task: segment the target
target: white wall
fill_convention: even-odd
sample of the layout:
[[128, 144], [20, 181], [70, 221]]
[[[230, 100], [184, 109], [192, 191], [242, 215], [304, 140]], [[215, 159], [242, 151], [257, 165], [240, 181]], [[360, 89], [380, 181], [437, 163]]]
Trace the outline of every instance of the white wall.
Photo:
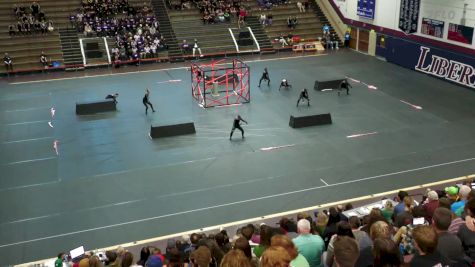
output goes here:
[[[449, 23], [461, 24], [463, 16], [464, 4], [467, 4], [465, 18], [465, 26], [475, 27], [475, 0], [421, 0], [421, 4], [419, 16], [419, 25], [416, 35], [461, 46], [475, 49], [475, 35], [471, 44], [465, 44], [453, 41], [447, 39]], [[349, 19], [364, 22], [391, 29], [398, 30], [399, 16], [400, 6], [401, 0], [376, 0], [375, 15], [374, 21], [358, 17], [357, 14], [357, 0], [331, 0], [337, 5], [344, 16]], [[427, 35], [421, 34], [422, 18], [427, 18], [439, 20], [445, 22], [444, 29], [443, 38], [439, 38]]]

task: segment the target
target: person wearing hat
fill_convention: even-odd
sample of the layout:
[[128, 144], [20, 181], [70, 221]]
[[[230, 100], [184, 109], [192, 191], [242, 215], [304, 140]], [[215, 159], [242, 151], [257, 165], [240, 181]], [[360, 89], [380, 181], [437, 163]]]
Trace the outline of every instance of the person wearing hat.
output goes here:
[[439, 207], [439, 200], [437, 192], [433, 190], [431, 190], [427, 192], [427, 197], [426, 201], [423, 205], [423, 207], [426, 213], [426, 220], [431, 221], [435, 210]]
[[458, 201], [458, 194], [459, 188], [456, 186], [449, 186], [451, 187], [446, 187], [444, 191], [445, 191], [446, 195], [447, 198], [453, 203], [457, 201]]

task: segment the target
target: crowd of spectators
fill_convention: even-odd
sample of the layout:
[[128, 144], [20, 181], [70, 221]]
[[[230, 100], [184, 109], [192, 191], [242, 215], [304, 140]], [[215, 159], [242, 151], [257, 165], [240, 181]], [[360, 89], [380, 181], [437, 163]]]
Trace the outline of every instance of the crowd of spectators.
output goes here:
[[54, 25], [51, 19], [48, 20], [44, 12], [40, 6], [37, 2], [32, 2], [28, 8], [23, 5], [14, 4], [13, 8], [13, 12], [17, 20], [16, 24], [13, 23], [8, 26], [9, 35], [12, 36], [24, 35], [37, 34], [45, 34], [54, 31]]
[[247, 14], [245, 7], [237, 0], [226, 0], [222, 1], [212, 0], [195, 0], [194, 3], [200, 11], [202, 15], [202, 19], [204, 24], [213, 24], [217, 23], [230, 22], [232, 17], [238, 17], [238, 26], [245, 22], [244, 21]]
[[[394, 202], [383, 199], [384, 206], [372, 209], [369, 214], [361, 218], [356, 216], [346, 217], [343, 212], [354, 208], [350, 205], [333, 207], [313, 214], [300, 213], [294, 218], [282, 217], [277, 226], [249, 224], [240, 228], [231, 236], [224, 230], [213, 234], [197, 233], [177, 239], [168, 239], [167, 246], [163, 251], [155, 247], [143, 247], [139, 258], [134, 260], [133, 255], [122, 248], [106, 252], [105, 265], [126, 267], [137, 266], [158, 267], [162, 266], [239, 267], [289, 267], [318, 267], [323, 266], [340, 267], [427, 266], [471, 266], [475, 261], [475, 191], [466, 185], [450, 186], [443, 191], [428, 191], [419, 204], [406, 191], [400, 191], [395, 199], [396, 205], [386, 204]], [[91, 265], [91, 261], [97, 264], [99, 260], [90, 255], [79, 263], [79, 267], [97, 267], [101, 265]], [[56, 261], [62, 261], [62, 253]], [[82, 266], [82, 261], [89, 261]]]
[[116, 46], [111, 49], [112, 58], [114, 62], [129, 60], [133, 60], [156, 57], [160, 51], [168, 49], [165, 39], [159, 29], [159, 23], [154, 14], [152, 9], [145, 3], [139, 8], [130, 5], [127, 0], [83, 0], [82, 7], [76, 15], [70, 16], [71, 23], [81, 32], [86, 36], [110, 37], [114, 37]]

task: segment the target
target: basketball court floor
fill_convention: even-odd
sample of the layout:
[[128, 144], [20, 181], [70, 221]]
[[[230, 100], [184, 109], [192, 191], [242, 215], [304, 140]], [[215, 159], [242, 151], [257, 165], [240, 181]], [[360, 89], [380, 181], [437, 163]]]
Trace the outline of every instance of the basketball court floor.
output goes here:
[[[203, 109], [191, 97], [190, 72], [182, 64], [166, 70], [152, 70], [134, 73], [30, 82], [22, 78], [2, 81], [0, 93], [0, 256], [3, 265], [19, 263], [50, 257], [84, 244], [87, 250], [138, 240], [370, 194], [475, 173], [475, 92], [374, 58], [350, 51], [341, 51], [333, 54], [282, 59], [247, 60], [251, 70], [251, 102], [239, 106]], [[75, 115], [76, 101], [103, 99], [107, 94], [119, 92], [117, 112], [80, 117]], [[193, 120], [197, 134], [152, 140], [147, 135], [151, 124], [168, 124]], [[292, 130], [288, 125], [290, 115], [307, 115], [330, 112], [334, 124]], [[331, 91], [320, 92], [313, 90], [314, 80], [349, 77], [353, 86], [349, 96]], [[238, 113], [250, 123], [244, 127], [246, 139], [242, 140], [236, 131], [233, 140], [228, 139], [233, 119]], [[150, 99], [158, 112], [145, 115], [142, 99], [145, 87], [151, 88]], [[309, 89], [311, 105], [295, 106], [300, 90], [305, 87]], [[257, 85], [264, 66], [268, 68], [272, 82], [270, 87]], [[278, 91], [281, 78], [287, 78], [294, 88]]]

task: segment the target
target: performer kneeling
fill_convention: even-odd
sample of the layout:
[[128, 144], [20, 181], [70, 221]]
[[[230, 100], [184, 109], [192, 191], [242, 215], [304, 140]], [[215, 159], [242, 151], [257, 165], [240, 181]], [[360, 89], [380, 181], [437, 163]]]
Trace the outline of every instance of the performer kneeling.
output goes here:
[[338, 91], [338, 95], [340, 95], [340, 91], [344, 90], [345, 88], [346, 90], [347, 95], [349, 95], [349, 88], [353, 88], [352, 87], [348, 82], [346, 79], [342, 81], [340, 85], [340, 89], [339, 87], [340, 90]]
[[241, 126], [240, 123], [240, 121], [242, 121], [247, 124], [247, 120], [246, 122], [240, 115], [237, 115], [237, 116], [234, 120], [232, 129], [230, 135], [229, 139], [231, 140], [233, 133], [235, 129], [239, 129], [240, 130], [242, 134], [242, 138], [244, 139], [244, 131]]
[[293, 86], [289, 84], [288, 81], [289, 80], [284, 79], [283, 78], [279, 87], [279, 91], [280, 90], [282, 86], [283, 87], [286, 89], [290, 88]]
[[113, 99], [114, 103], [117, 104], [118, 102], [116, 99], [118, 98], [119, 94], [117, 93], [113, 94], [109, 94], [104, 98], [107, 99]]
[[300, 101], [302, 100], [306, 100], [309, 107], [310, 103], [310, 101], [307, 89], [305, 87], [300, 93], [300, 94], [299, 98], [297, 102], [297, 108], [298, 106]]

